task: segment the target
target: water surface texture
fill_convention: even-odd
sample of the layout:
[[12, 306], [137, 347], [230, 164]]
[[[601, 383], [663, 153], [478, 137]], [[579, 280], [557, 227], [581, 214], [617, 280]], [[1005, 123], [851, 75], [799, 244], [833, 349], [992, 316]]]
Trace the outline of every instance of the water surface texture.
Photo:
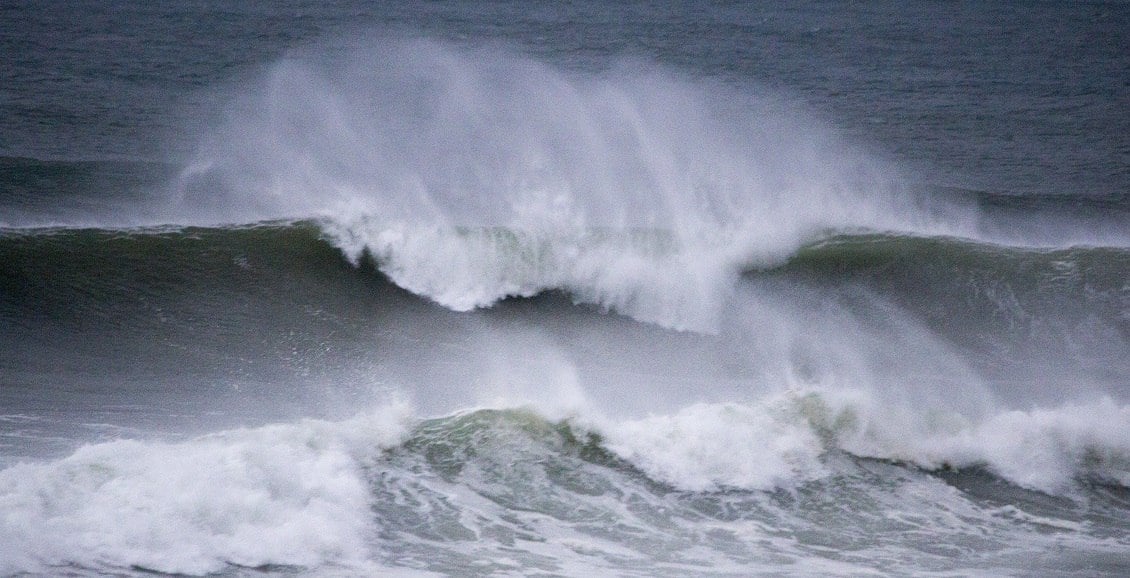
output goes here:
[[0, 322], [0, 576], [517, 576], [976, 575], [1123, 576], [1130, 572], [1130, 4], [1124, 2], [751, 2], [646, 4], [591, 2], [14, 2], [0, 5]]

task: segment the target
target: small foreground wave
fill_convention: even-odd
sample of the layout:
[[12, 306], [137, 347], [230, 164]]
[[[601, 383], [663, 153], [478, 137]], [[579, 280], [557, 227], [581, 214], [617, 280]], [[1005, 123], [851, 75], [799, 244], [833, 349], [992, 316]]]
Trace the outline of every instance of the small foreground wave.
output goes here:
[[[534, 568], [574, 575], [641, 568], [655, 575], [727, 573], [799, 563], [804, 571], [840, 575], [876, 572], [988, 570], [999, 564], [1050, 564], [1068, 573], [1079, 560], [1041, 555], [1048, 548], [1069, 547], [1096, 569], [1095, 560], [1108, 560], [1113, 576], [1119, 571], [1116, 553], [1130, 545], [1124, 514], [1130, 452], [1129, 409], [1108, 402], [1036, 412], [1005, 412], [977, 425], [937, 416], [909, 416], [853, 398], [788, 392], [754, 404], [698, 404], [668, 415], [619, 420], [580, 415], [555, 422], [530, 409], [474, 410], [434, 419], [415, 419], [404, 406], [394, 405], [342, 422], [305, 421], [215, 434], [176, 444], [125, 440], [88, 446], [59, 461], [16, 465], [0, 472], [2, 573], [49, 573], [64, 567], [74, 573], [137, 571], [201, 575], [247, 568], [358, 572], [379, 568], [488, 574]], [[979, 471], [992, 471], [1002, 477], [978, 483]], [[1019, 485], [1003, 492], [999, 478]], [[973, 476], [956, 476], [965, 467]]]

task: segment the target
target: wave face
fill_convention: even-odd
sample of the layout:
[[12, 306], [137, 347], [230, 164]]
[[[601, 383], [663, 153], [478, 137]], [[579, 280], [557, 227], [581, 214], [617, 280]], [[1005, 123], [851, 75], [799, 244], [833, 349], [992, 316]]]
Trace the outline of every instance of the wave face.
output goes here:
[[[61, 158], [0, 157], [0, 575], [566, 575], [923, 574], [1124, 576], [1130, 536], [1130, 202], [1123, 191], [984, 191], [923, 182], [914, 170], [856, 142], [794, 95], [756, 84], [723, 55], [687, 67], [605, 54], [595, 65], [573, 51], [544, 58], [510, 44], [416, 38], [387, 33], [332, 39], [294, 51], [197, 99], [228, 103], [186, 124], [192, 143], [184, 159], [103, 158], [90, 149]], [[812, 48], [820, 27], [786, 37]], [[117, 125], [89, 141], [114, 140]], [[686, 45], [662, 53], [677, 63]], [[969, 148], [983, 151], [986, 126]]]

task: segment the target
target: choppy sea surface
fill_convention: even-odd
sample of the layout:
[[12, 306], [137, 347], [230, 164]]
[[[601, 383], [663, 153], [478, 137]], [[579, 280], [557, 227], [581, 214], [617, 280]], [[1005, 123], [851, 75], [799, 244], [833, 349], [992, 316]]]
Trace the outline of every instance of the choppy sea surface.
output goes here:
[[1126, 575], [1130, 570], [1130, 136], [1130, 4], [1123, 2], [735, 2], [708, 4], [429, 2], [201, 2], [7, 2], [0, 6], [0, 338], [0, 576], [363, 576]]

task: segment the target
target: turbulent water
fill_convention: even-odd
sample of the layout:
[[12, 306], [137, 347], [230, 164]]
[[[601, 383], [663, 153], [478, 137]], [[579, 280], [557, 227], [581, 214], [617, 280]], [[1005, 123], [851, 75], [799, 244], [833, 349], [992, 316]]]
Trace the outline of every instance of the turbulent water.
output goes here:
[[0, 576], [293, 575], [1034, 575], [1121, 576], [1130, 572], [1130, 96], [1127, 3], [820, 3], [732, 3], [704, 6], [573, 3], [203, 3], [12, 3], [0, 11], [0, 221]]

